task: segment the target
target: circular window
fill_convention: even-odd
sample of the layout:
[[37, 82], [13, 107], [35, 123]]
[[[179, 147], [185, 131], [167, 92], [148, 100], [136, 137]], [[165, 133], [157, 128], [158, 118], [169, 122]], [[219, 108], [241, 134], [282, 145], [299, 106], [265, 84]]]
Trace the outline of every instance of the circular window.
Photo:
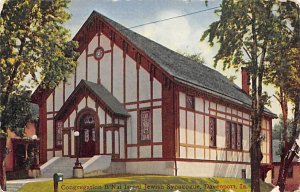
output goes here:
[[104, 51], [103, 47], [97, 47], [94, 51], [94, 57], [97, 61], [98, 60], [102, 59], [104, 55]]

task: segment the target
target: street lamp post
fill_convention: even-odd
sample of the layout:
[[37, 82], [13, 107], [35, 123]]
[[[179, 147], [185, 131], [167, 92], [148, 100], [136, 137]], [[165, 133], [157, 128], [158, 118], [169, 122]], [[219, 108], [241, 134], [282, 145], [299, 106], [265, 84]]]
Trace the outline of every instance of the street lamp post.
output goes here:
[[80, 135], [79, 131], [76, 131], [75, 130], [74, 135], [76, 139], [77, 146], [76, 149], [76, 158], [75, 167], [81, 167], [81, 163], [79, 161], [79, 135]]
[[38, 139], [37, 135], [34, 135], [30, 138], [32, 138], [34, 146], [33, 148], [33, 152], [35, 154], [33, 154], [34, 156], [33, 159], [34, 157], [33, 162], [33, 168], [37, 168], [38, 167], [37, 158], [37, 139]]
[[84, 174], [83, 172], [83, 168], [80, 162], [79, 161], [79, 141], [80, 143], [79, 135], [80, 135], [79, 131], [75, 131], [74, 134], [75, 140], [77, 145], [76, 154], [76, 159], [75, 166], [73, 168], [73, 177], [78, 178], [83, 178]]

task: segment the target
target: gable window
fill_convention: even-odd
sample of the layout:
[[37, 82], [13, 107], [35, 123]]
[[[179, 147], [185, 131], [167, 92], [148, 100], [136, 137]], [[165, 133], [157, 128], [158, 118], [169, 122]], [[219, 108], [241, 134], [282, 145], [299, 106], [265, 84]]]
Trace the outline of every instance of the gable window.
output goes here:
[[195, 97], [194, 97], [190, 95], [186, 95], [186, 108], [190, 109], [194, 109], [195, 107]]
[[62, 147], [62, 136], [63, 122], [59, 121], [56, 123], [55, 138], [55, 146], [58, 147]]
[[151, 139], [151, 114], [150, 110], [142, 110], [140, 113], [140, 141], [150, 141]]
[[293, 178], [293, 165], [291, 165], [288, 169], [287, 174], [288, 179], [289, 178]]
[[210, 139], [210, 143], [209, 143], [211, 147], [216, 147], [216, 118], [212, 117], [210, 117], [209, 122], [209, 129]]

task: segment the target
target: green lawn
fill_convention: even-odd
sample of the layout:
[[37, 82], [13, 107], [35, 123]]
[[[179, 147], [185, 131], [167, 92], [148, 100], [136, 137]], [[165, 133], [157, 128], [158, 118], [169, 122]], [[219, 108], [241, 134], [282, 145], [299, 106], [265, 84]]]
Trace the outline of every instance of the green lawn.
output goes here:
[[[250, 191], [250, 181], [241, 179], [231, 178], [205, 178], [185, 177], [163, 176], [144, 175], [142, 176], [114, 176], [99, 178], [71, 179], [65, 179], [63, 182], [59, 183], [59, 192], [102, 192], [106, 191], [123, 192], [129, 191], [136, 192], [144, 191], [163, 192], [176, 191], [176, 190], [188, 192], [197, 191], [197, 192], [204, 191], [216, 192], [219, 191], [230, 191], [241, 192]], [[29, 183], [23, 186], [18, 192], [53, 192], [53, 183], [51, 180], [46, 182], [41, 182]], [[272, 187], [268, 184], [262, 183], [262, 192], [270, 191]]]

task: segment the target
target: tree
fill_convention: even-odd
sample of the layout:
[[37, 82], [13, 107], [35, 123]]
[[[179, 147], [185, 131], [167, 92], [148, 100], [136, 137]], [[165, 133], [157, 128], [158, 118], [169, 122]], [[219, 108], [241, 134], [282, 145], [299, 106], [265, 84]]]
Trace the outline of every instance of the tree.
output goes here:
[[[42, 88], [52, 89], [61, 81], [65, 79], [76, 68], [76, 62], [75, 58], [77, 55], [74, 50], [77, 44], [70, 40], [70, 34], [68, 30], [63, 27], [64, 22], [68, 20], [70, 16], [66, 9], [70, 0], [18, 0], [7, 0], [4, 4], [0, 20], [0, 67], [0, 107], [2, 110], [1, 127], [4, 132], [9, 124], [10, 118], [3, 118], [9, 111], [8, 107], [9, 99], [11, 96], [16, 94], [17, 90], [22, 89], [29, 85], [35, 86], [39, 83]], [[29, 81], [24, 83], [24, 81], [29, 79]]]
[[[282, 126], [281, 149], [280, 153], [281, 159], [280, 169], [278, 177], [277, 184], [282, 192], [283, 190], [284, 192], [287, 173], [289, 167], [296, 154], [295, 152], [291, 152], [292, 148], [296, 144], [296, 140], [299, 136], [298, 125], [300, 120], [299, 113], [300, 83], [300, 71], [299, 73], [300, 65], [300, 30], [299, 7], [296, 3], [288, 2], [281, 4], [281, 7], [277, 10], [279, 19], [283, 21], [279, 27], [282, 28], [288, 26], [289, 30], [281, 32], [283, 33], [273, 42], [273, 49], [266, 59], [270, 61], [270, 66], [267, 66], [266, 71], [270, 75], [266, 76], [266, 83], [272, 83], [278, 90], [275, 96], [281, 106], [282, 114]], [[294, 106], [294, 119], [292, 123], [289, 122], [288, 117], [288, 101]]]
[[201, 41], [207, 38], [212, 47], [215, 42], [220, 43], [220, 47], [215, 57], [215, 65], [221, 62], [223, 63], [223, 68], [237, 68], [245, 67], [249, 73], [251, 86], [252, 111], [251, 114], [251, 145], [250, 149], [251, 165], [251, 191], [260, 192], [260, 162], [262, 158], [261, 147], [262, 136], [261, 135], [261, 123], [265, 105], [270, 97], [262, 90], [264, 86], [263, 81], [267, 75], [266, 67], [270, 65], [269, 55], [273, 55], [274, 50], [279, 50], [273, 43], [277, 38], [283, 34], [289, 34], [288, 26], [279, 18], [278, 14], [281, 14], [278, 10], [282, 8], [282, 3], [275, 1], [254, 0], [248, 1], [222, 0], [221, 8], [215, 12], [221, 17], [218, 21], [212, 23], [202, 36]]

